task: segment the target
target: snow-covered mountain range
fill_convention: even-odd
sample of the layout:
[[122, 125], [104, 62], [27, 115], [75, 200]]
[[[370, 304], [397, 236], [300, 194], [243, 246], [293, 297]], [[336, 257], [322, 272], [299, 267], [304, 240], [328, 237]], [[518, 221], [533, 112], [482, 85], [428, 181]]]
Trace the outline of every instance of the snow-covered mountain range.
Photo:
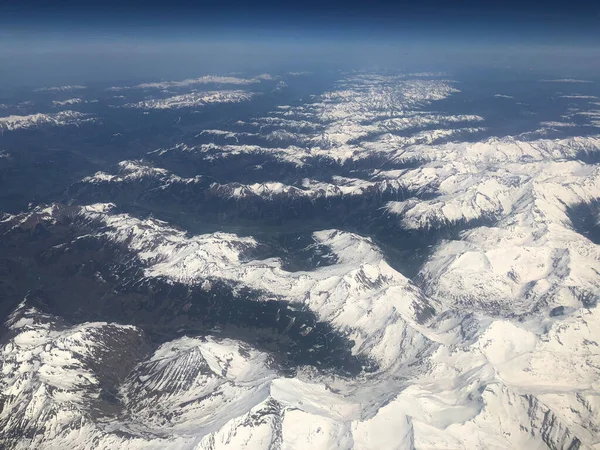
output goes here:
[[254, 93], [238, 90], [232, 90], [228, 91], [220, 91], [194, 92], [165, 98], [148, 100], [125, 105], [128, 107], [147, 109], [162, 109], [179, 108], [203, 106], [208, 104], [229, 103], [236, 103], [249, 100], [256, 94]]
[[92, 116], [75, 111], [68, 110], [56, 113], [44, 114], [40, 113], [22, 116], [18, 115], [13, 115], [4, 117], [0, 117], [0, 131], [9, 131], [26, 128], [30, 128], [42, 126], [62, 126], [77, 125], [95, 120]]
[[[10, 276], [4, 287], [6, 316], [0, 346], [0, 437], [7, 448], [286, 449], [600, 449], [600, 183], [600, 141], [593, 104], [578, 112], [577, 123], [566, 128], [544, 119], [529, 133], [493, 135], [484, 113], [445, 106], [460, 94], [460, 84], [441, 74], [392, 75], [353, 73], [343, 77], [330, 89], [250, 116], [192, 131], [184, 141], [157, 148], [81, 177], [54, 201], [0, 216], [0, 243], [5, 255], [0, 270]], [[135, 89], [187, 89], [209, 83], [236, 85], [236, 91], [191, 92], [124, 105], [151, 110], [256, 100], [250, 89], [271, 76], [212, 77], [138, 85]], [[496, 101], [513, 101], [504, 94]]]

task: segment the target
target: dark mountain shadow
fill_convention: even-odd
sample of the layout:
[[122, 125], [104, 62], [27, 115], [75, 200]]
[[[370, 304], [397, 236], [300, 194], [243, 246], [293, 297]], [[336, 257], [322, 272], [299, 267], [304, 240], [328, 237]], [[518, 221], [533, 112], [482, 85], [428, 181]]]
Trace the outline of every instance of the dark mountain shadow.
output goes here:
[[567, 213], [576, 231], [589, 239], [595, 244], [600, 245], [600, 199], [597, 199], [590, 202], [586, 202], [574, 205], [567, 208]]
[[145, 278], [143, 264], [124, 247], [94, 235], [94, 228], [65, 214], [56, 225], [38, 224], [27, 230], [17, 229], [5, 234], [1, 244], [0, 267], [6, 268], [1, 279], [3, 320], [27, 294], [36, 291], [46, 299], [38, 307], [71, 323], [102, 321], [139, 326], [156, 346], [184, 335], [197, 336], [210, 335], [239, 339], [272, 354], [283, 373], [292, 375], [298, 365], [309, 365], [344, 376], [353, 376], [376, 368], [372, 362], [352, 355], [353, 342], [336, 331], [330, 324], [319, 321], [316, 315], [302, 304], [291, 304], [266, 293], [236, 283], [213, 279], [199, 279], [190, 285], [159, 278]]

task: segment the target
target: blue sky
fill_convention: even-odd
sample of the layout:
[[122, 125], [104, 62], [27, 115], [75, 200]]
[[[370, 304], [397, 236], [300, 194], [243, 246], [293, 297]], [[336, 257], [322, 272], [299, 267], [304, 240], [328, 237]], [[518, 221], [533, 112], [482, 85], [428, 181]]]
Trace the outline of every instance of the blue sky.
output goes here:
[[73, 78], [78, 81], [146, 76], [150, 78], [192, 76], [200, 72], [273, 69], [300, 69], [305, 65], [338, 66], [397, 66], [438, 69], [477, 66], [564, 71], [600, 71], [600, 6], [594, 1], [540, 1], [524, 0], [451, 2], [436, 0], [414, 2], [305, 0], [301, 2], [258, 0], [246, 2], [240, 0], [202, 1], [183, 0], [159, 1], [124, 1], [108, 0], [97, 2], [42, 0], [0, 0], [0, 83], [37, 83], [41, 77]]
[[516, 0], [464, 0], [460, 1], [428, 0], [410, 1], [360, 0], [306, 0], [298, 1], [254, 0], [250, 1], [236, 0], [165, 0], [90, 1], [51, 0], [0, 0], [0, 24], [7, 30], [26, 30], [31, 33], [51, 30], [66, 33], [78, 31], [127, 33], [134, 29], [161, 34], [184, 33], [201, 34], [205, 32], [231, 34], [240, 29], [265, 32], [271, 30], [301, 33], [306, 32], [334, 35], [350, 31], [364, 35], [391, 36], [408, 32], [427, 34], [473, 35], [500, 40], [513, 39], [525, 36], [540, 43], [547, 41], [599, 42], [600, 6], [598, 1]]

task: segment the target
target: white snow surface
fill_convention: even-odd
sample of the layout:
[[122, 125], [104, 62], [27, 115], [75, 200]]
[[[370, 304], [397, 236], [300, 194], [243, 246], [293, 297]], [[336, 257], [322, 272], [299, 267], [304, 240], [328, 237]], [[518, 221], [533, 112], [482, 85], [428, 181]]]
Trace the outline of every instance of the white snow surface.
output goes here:
[[84, 100], [80, 98], [74, 97], [76, 98], [72, 98], [60, 101], [56, 100], [52, 102], [54, 106], [64, 106], [73, 105], [77, 104], [84, 103]]
[[[452, 115], [431, 112], [421, 109], [460, 91], [453, 86], [451, 81], [431, 78], [426, 73], [423, 78], [409, 78], [405, 76], [387, 76], [363, 74], [346, 77], [337, 84], [336, 89], [314, 97], [304, 104], [275, 109], [266, 117], [258, 117], [244, 124], [252, 126], [269, 141], [290, 141], [294, 143], [284, 148], [264, 148], [259, 145], [226, 145], [206, 144], [198, 146], [180, 145], [170, 149], [158, 149], [157, 153], [173, 151], [216, 152], [223, 156], [245, 153], [267, 152], [293, 164], [302, 164], [311, 158], [322, 157], [338, 161], [357, 160], [372, 155], [376, 146], [375, 152], [390, 152], [385, 146], [376, 144], [392, 134], [396, 141], [391, 144], [395, 148], [419, 143], [428, 144], [441, 140], [448, 140], [482, 131], [483, 127], [478, 126], [484, 119], [480, 116], [470, 114]], [[236, 138], [235, 132], [228, 132], [227, 138]], [[404, 135], [411, 130], [418, 131], [408, 136]]]
[[[193, 395], [186, 386], [176, 399], [147, 403], [128, 393], [127, 401], [143, 415], [145, 428], [180, 445], [179, 432], [189, 437], [193, 427], [199, 448], [244, 448], [245, 444], [267, 449], [274, 441], [282, 448], [304, 448], [307, 444], [327, 448], [539, 448], [549, 445], [565, 449], [577, 439], [584, 449], [598, 445], [599, 416], [598, 381], [600, 319], [597, 310], [575, 305], [571, 314], [558, 318], [536, 315], [520, 321], [483, 311], [466, 315], [463, 305], [444, 305], [390, 267], [371, 239], [331, 229], [314, 234], [315, 243], [329, 245], [338, 258], [335, 264], [308, 272], [285, 272], [277, 259], [247, 260], [244, 253], [258, 244], [257, 240], [224, 233], [190, 236], [156, 220], [141, 220], [111, 212], [111, 205], [91, 205], [80, 212], [89, 220], [104, 222], [101, 235], [130, 247], [145, 264], [147, 277], [161, 277], [184, 283], [199, 283], [210, 290], [210, 279], [239, 282], [264, 291], [264, 301], [274, 297], [294, 303], [302, 302], [356, 341], [354, 352], [370, 356], [380, 364], [378, 372], [355, 379], [345, 379], [305, 369], [294, 379], [280, 378], [268, 368], [268, 359], [223, 372], [219, 361], [228, 360], [210, 346], [192, 351], [198, 339], [187, 338], [163, 346], [137, 369], [144, 373], [157, 370], [173, 385], [192, 358], [202, 358], [213, 373], [217, 373], [238, 385], [262, 386], [230, 391], [240, 401], [230, 404], [222, 381], [203, 381], [201, 386], [218, 396], [219, 400], [179, 410], [166, 431], [161, 417], [172, 405]], [[146, 382], [146, 377], [122, 388], [122, 392], [141, 392], [135, 383]], [[421, 321], [419, 315], [425, 304], [433, 309], [432, 315]], [[265, 417], [254, 425], [248, 417]], [[124, 446], [135, 448], [130, 440]], [[26, 334], [19, 342], [31, 339]]]
[[200, 77], [187, 79], [178, 81], [171, 81], [149, 82], [140, 84], [133, 86], [116, 86], [107, 89], [113, 91], [118, 91], [130, 89], [163, 89], [189, 87], [205, 84], [234, 85], [247, 85], [256, 84], [261, 82], [275, 79], [276, 78], [268, 74], [262, 74], [249, 78], [244, 78], [233, 76], [211, 75], [205, 75]]
[[[305, 195], [363, 195], [370, 190], [396, 188], [428, 195], [387, 203], [382, 211], [409, 231], [423, 233], [458, 224], [470, 224], [453, 238], [439, 241], [413, 281], [393, 268], [372, 238], [331, 228], [312, 233], [313, 246], [326, 246], [335, 257], [332, 264], [307, 271], [287, 271], [279, 258], [258, 259], [250, 257], [260, 240], [223, 232], [193, 236], [162, 221], [115, 213], [111, 204], [92, 204], [73, 213], [95, 225], [93, 235], [127, 247], [143, 265], [145, 276], [212, 289], [214, 280], [253, 288], [261, 294], [254, 301], [282, 300], [294, 305], [304, 305], [355, 343], [352, 353], [375, 360], [379, 370], [350, 379], [304, 366], [293, 379], [278, 375], [269, 355], [237, 340], [183, 337], [164, 344], [149, 355], [142, 353], [116, 388], [124, 412], [99, 419], [89, 414], [104, 381], [102, 370], [90, 363], [89, 354], [110, 360], [107, 350], [127, 340], [126, 348], [143, 347], [143, 335], [134, 327], [102, 323], [73, 326], [22, 305], [9, 319], [10, 338], [2, 345], [0, 391], [5, 401], [0, 420], [18, 430], [37, 430], [32, 437], [15, 438], [16, 448], [43, 448], [304, 449], [600, 449], [600, 312], [594, 305], [600, 297], [600, 246], [574, 230], [567, 208], [600, 198], [600, 167], [579, 161], [579, 154], [600, 151], [600, 136], [528, 140], [512, 137], [494, 137], [478, 142], [461, 142], [461, 135], [481, 132], [484, 118], [471, 115], [444, 115], [422, 109], [457, 92], [450, 80], [358, 74], [341, 81], [336, 89], [302, 105], [282, 108], [247, 123], [261, 133], [265, 128], [287, 131], [299, 144], [276, 148], [253, 145], [180, 145], [160, 152], [203, 152], [221, 158], [245, 152], [268, 153], [301, 167], [315, 157], [327, 157], [338, 162], [363, 160], [379, 153], [394, 161], [419, 161], [412, 167], [390, 170], [375, 168], [364, 178], [333, 177], [328, 182], [306, 179], [296, 187], [270, 180], [250, 185], [213, 185], [209, 187], [236, 198]], [[141, 161], [123, 161], [115, 175], [100, 172], [83, 180], [87, 183], [119, 183], [155, 179], [162, 185], [195, 182]], [[39, 220], [52, 223], [62, 208], [52, 206], [3, 220], [24, 227]], [[11, 411], [26, 409], [25, 423], [12, 423]], [[581, 82], [570, 78], [546, 82]]]
[[559, 78], [557, 79], [547, 79], [541, 80], [542, 82], [553, 83], [593, 83], [593, 81], [580, 79], [570, 78]]
[[48, 114], [42, 114], [40, 113], [22, 116], [17, 115], [13, 115], [5, 117], [0, 117], [0, 131], [8, 131], [47, 125], [56, 126], [60, 126], [77, 125], [95, 120], [91, 115], [74, 111], [69, 110], [56, 113]]
[[[596, 309], [579, 309], [564, 320], [550, 320], [542, 327], [479, 315], [474, 323], [478, 330], [465, 333], [468, 320], [439, 316], [427, 327], [430, 348], [409, 364], [401, 357], [377, 373], [349, 380], [305, 369], [294, 378], [280, 378], [270, 366], [269, 356], [237, 341], [182, 337], [163, 345], [147, 357], [143, 355], [117, 387], [124, 409], [117, 417], [109, 416], [100, 421], [91, 415], [104, 379], [98, 360], [110, 365], [110, 351], [119, 345], [132, 350], [144, 340], [136, 327], [97, 323], [68, 326], [23, 304], [7, 322], [13, 336], [2, 346], [0, 393], [9, 401], [0, 416], [12, 429], [37, 430], [31, 438], [15, 439], [15, 448], [157, 448], [293, 448], [425, 449], [430, 448], [567, 448], [577, 441], [582, 449], [598, 446], [599, 423], [598, 380], [600, 318]], [[371, 244], [352, 235], [328, 232], [319, 237], [339, 240], [336, 247], [343, 256], [339, 265], [361, 267], [363, 277], [376, 275], [379, 257]], [[220, 235], [188, 243], [198, 252], [195, 259], [210, 258], [208, 247], [227, 246], [223, 259], [210, 262], [222, 272], [243, 266], [232, 247], [233, 236]], [[399, 326], [386, 319], [390, 311], [376, 306], [368, 317], [385, 335]], [[165, 242], [159, 242], [153, 253], [168, 247], [177, 261], [184, 236], [166, 233]], [[181, 268], [165, 267], [165, 261], [156, 263], [148, 276], [181, 276]], [[150, 236], [155, 225], [141, 231], [129, 221], [133, 247]], [[385, 344], [392, 348], [403, 344], [398, 333]], [[108, 209], [100, 205], [89, 208], [83, 214], [97, 214]], [[333, 281], [316, 275], [308, 284]], [[414, 336], [409, 348], [428, 340]], [[26, 422], [10, 424], [12, 417], [26, 417]], [[410, 296], [400, 289], [396, 296]], [[22, 416], [16, 408], [28, 408]]]
[[195, 92], [164, 98], [146, 100], [136, 103], [125, 104], [125, 107], [145, 109], [171, 109], [195, 107], [200, 107], [212, 104], [229, 103], [237, 103], [249, 100], [258, 94], [241, 90], [225, 90], [220, 91]]
[[79, 90], [87, 89], [87, 87], [82, 85], [64, 85], [66, 86], [44, 87], [33, 90], [36, 92], [65, 92]]
[[[385, 367], [412, 359], [430, 345], [422, 324], [434, 310], [433, 306], [408, 279], [393, 269], [386, 263], [380, 250], [368, 239], [354, 234], [333, 230], [326, 230], [313, 234], [314, 244], [329, 246], [337, 257], [336, 265], [321, 267], [309, 272], [287, 272], [279, 259], [246, 260], [245, 254], [259, 244], [253, 238], [240, 238], [233, 234], [217, 233], [187, 238], [184, 232], [169, 228], [166, 224], [153, 220], [140, 221], [125, 215], [107, 215], [86, 209], [84, 213], [89, 219], [101, 221], [106, 228], [102, 235], [114, 241], [128, 245], [146, 265], [146, 275], [150, 277], [164, 277], [183, 283], [201, 283], [210, 278], [241, 282], [264, 293], [265, 298], [284, 298], [292, 303], [303, 303], [316, 313], [321, 320], [330, 322], [356, 342], [354, 350], [356, 354], [363, 354], [375, 359]], [[390, 345], [400, 337], [405, 341], [404, 345]]]

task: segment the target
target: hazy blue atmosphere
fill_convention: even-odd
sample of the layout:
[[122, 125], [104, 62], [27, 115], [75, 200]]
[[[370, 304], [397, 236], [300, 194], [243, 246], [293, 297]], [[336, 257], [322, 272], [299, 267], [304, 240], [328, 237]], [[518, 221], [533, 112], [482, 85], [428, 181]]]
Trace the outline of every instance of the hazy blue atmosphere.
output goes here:
[[179, 0], [174, 2], [28, 2], [0, 2], [0, 79], [3, 88], [45, 82], [64, 83], [193, 76], [200, 72], [252, 70], [268, 67], [272, 70], [306, 70], [307, 65], [324, 69], [382, 67], [410, 70], [450, 70], [488, 67], [571, 73], [597, 72], [600, 67], [600, 10], [596, 2], [462, 2], [458, 5], [440, 1], [408, 2], [273, 2], [196, 2]]

